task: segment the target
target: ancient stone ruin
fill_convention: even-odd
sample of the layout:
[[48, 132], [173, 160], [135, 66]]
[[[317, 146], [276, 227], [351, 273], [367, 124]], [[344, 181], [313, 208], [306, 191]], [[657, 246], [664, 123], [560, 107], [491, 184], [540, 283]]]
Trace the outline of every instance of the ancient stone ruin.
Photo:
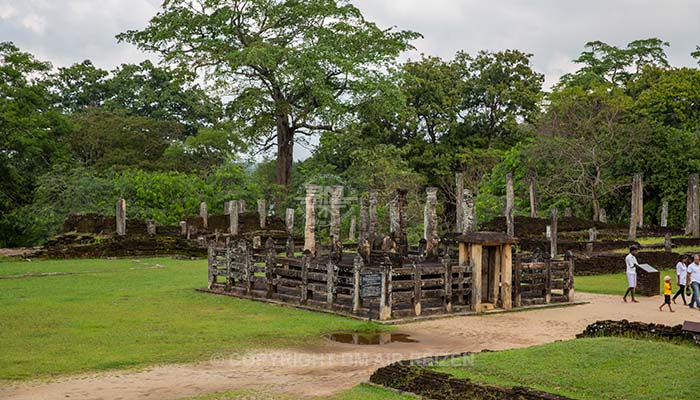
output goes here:
[[[470, 232], [471, 211], [458, 210], [461, 227], [468, 233], [456, 232], [439, 237], [437, 226], [437, 188], [427, 188], [424, 210], [424, 237], [416, 244], [408, 244], [405, 222], [406, 192], [398, 189], [389, 204], [390, 232], [381, 235], [377, 228], [377, 194], [372, 191], [361, 201], [359, 242], [343, 249], [340, 239], [338, 194], [343, 188], [335, 187], [331, 190], [329, 242], [322, 246], [316, 235], [316, 200], [318, 186], [308, 185], [305, 201], [306, 213], [303, 246], [295, 245], [290, 238], [285, 241], [272, 237], [263, 237], [254, 242], [228, 237], [210, 241], [208, 251], [208, 287], [203, 291], [339, 313], [363, 318], [390, 320], [459, 313], [475, 313], [541, 304], [573, 302], [573, 257], [539, 260], [527, 263], [514, 250], [515, 236], [497, 232]], [[279, 246], [286, 242], [283, 250]]]

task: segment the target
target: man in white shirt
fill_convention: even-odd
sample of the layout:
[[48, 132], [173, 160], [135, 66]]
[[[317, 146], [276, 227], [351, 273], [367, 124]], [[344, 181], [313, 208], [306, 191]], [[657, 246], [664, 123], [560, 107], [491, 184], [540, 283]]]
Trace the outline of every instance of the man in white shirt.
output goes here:
[[636, 268], [638, 264], [636, 257], [638, 250], [637, 245], [632, 245], [630, 248], [630, 253], [626, 256], [625, 260], [626, 266], [626, 272], [628, 283], [628, 289], [623, 297], [623, 301], [627, 303], [627, 295], [631, 293], [631, 301], [635, 303], [639, 303], [635, 298], [635, 292], [637, 277], [636, 272]]
[[695, 260], [690, 264], [687, 269], [687, 280], [690, 284], [693, 292], [691, 302], [690, 300], [689, 307], [692, 309], [696, 308], [700, 310], [700, 298], [699, 300], [700, 292], [700, 256], [696, 254], [693, 259]]
[[689, 262], [689, 256], [684, 254], [679, 256], [678, 264], [676, 264], [677, 280], [677, 284], [679, 288], [675, 295], [674, 295], [672, 299], [675, 305], [676, 303], [676, 298], [680, 295], [682, 298], [684, 305], [687, 305], [685, 294], [685, 289], [687, 281], [687, 265]]

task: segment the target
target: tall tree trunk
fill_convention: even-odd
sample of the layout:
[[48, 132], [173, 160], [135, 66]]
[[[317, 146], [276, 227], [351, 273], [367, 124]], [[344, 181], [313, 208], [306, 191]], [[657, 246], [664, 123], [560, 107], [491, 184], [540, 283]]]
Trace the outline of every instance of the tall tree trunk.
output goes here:
[[600, 202], [598, 197], [597, 192], [594, 191], [592, 196], [593, 204], [593, 221], [597, 222], [600, 221]]
[[278, 212], [281, 210], [289, 192], [289, 186], [291, 182], [291, 175], [293, 160], [294, 133], [290, 127], [287, 115], [283, 113], [278, 113], [276, 118], [277, 140], [276, 180], [276, 184], [283, 188], [278, 194], [276, 200], [275, 208]]

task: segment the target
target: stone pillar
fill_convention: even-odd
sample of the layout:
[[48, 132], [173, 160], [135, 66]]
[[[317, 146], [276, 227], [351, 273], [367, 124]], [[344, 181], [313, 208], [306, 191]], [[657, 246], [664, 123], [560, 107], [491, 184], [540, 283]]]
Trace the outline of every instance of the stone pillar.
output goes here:
[[573, 212], [571, 208], [572, 207], [566, 207], [564, 210], [564, 217], [569, 217], [567, 218], [573, 217]]
[[150, 219], [146, 221], [148, 235], [152, 235], [150, 236], [156, 235], [156, 224], [154, 220]]
[[316, 250], [315, 227], [316, 223], [315, 212], [315, 207], [316, 195], [318, 188], [316, 185], [306, 185], [306, 206], [304, 242], [304, 250], [309, 250], [311, 254], [315, 254]]
[[662, 227], [667, 227], [668, 225], [668, 209], [669, 205], [668, 201], [664, 201], [662, 204], [660, 223], [661, 228]]
[[601, 208], [599, 212], [599, 222], [607, 224], [607, 217], [606, 210], [603, 208]]
[[238, 201], [239, 207], [239, 212], [241, 213], [246, 212], [246, 201], [244, 200], [240, 200]]
[[556, 207], [551, 209], [550, 237], [550, 256], [553, 260], [557, 255], [557, 233], [558, 211]]
[[368, 212], [369, 206], [369, 200], [366, 198], [362, 198], [360, 205], [360, 216], [359, 237], [359, 241], [360, 245], [366, 240], [368, 240], [369, 236], [369, 216]]
[[200, 205], [200, 209], [199, 214], [202, 219], [203, 228], [208, 230], [208, 213], [207, 206], [206, 202], [201, 202]]
[[340, 211], [342, 199], [343, 191], [343, 186], [330, 186], [330, 234], [339, 244], [341, 240], [340, 235], [341, 215]]
[[259, 199], [257, 202], [257, 209], [259, 217], [259, 225], [261, 229], [265, 229], [266, 227], [267, 211], [267, 207], [265, 199]]
[[351, 218], [350, 223], [348, 239], [350, 242], [354, 242], [356, 239], [356, 217], [353, 215]]
[[537, 218], [537, 212], [536, 189], [536, 179], [535, 177], [531, 177], [529, 183], [529, 189], [530, 211], [530, 216], [533, 218]]
[[181, 231], [181, 236], [186, 237], [187, 235], [188, 230], [187, 229], [187, 225], [186, 221], [180, 221], [179, 224]]
[[398, 199], [394, 198], [389, 203], [390, 228], [391, 233], [397, 232], [400, 230], [399, 223]]
[[643, 178], [642, 174], [638, 174], [637, 183], [637, 188], [636, 192], [637, 196], [637, 215], [636, 219], [638, 224], [638, 228], [643, 228], [643, 215], [644, 217], [643, 208], [644, 210], [643, 203]]
[[368, 239], [372, 245], [373, 244], [377, 234], [377, 190], [370, 190], [369, 195], [369, 207], [368, 212], [369, 216], [368, 233]]
[[513, 177], [511, 172], [506, 175], [506, 196], [505, 213], [507, 229], [507, 235], [512, 237], [514, 234], [514, 196]]
[[470, 190], [465, 189], [463, 193], [464, 204], [463, 208], [464, 216], [464, 223], [463, 228], [461, 232], [464, 234], [476, 231], [476, 212], [474, 196]]
[[407, 222], [405, 212], [407, 202], [406, 199], [407, 191], [402, 189], [396, 189], [396, 199], [395, 197], [397, 219], [396, 230], [394, 236], [399, 252], [402, 256], [407, 257], [408, 255], [409, 247], [407, 235], [406, 231], [407, 227]]
[[589, 229], [589, 241], [591, 242], [595, 242], [597, 239], [597, 229], [594, 227]]
[[229, 231], [231, 235], [239, 235], [239, 214], [240, 208], [239, 201], [232, 200], [228, 202], [229, 224]]
[[666, 232], [664, 238], [664, 246], [665, 252], [670, 253], [672, 250], [672, 241], [671, 234], [670, 232]]
[[699, 191], [700, 187], [700, 176], [697, 174], [691, 174], [689, 178], [687, 198], [686, 224], [686, 228], [685, 230], [686, 234], [691, 234], [695, 237], [700, 237], [700, 195]]
[[285, 221], [287, 231], [290, 235], [292, 233], [294, 224], [295, 209], [291, 208], [287, 208], [286, 210]]
[[637, 237], [637, 229], [640, 225], [640, 219], [641, 195], [641, 174], [634, 174], [633, 177], [631, 197], [630, 225], [629, 229], [628, 240], [631, 241], [635, 241]]
[[456, 207], [456, 227], [455, 232], [459, 232], [461, 233], [465, 231], [465, 216], [464, 185], [464, 173], [456, 173], [456, 197], [455, 201]]
[[118, 236], [122, 236], [126, 235], [126, 203], [125, 199], [118, 199], [116, 206], [116, 214], [115, 212], [116, 220], [116, 232]]
[[428, 187], [426, 190], [426, 203], [424, 209], [424, 237], [429, 243], [433, 240], [438, 239], [437, 218], [437, 213], [436, 209], [437, 205], [437, 188], [433, 187]]

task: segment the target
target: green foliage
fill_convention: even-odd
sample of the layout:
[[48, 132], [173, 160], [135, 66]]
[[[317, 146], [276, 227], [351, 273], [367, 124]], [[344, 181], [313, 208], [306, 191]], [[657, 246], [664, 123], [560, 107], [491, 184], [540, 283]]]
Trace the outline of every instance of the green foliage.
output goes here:
[[241, 198], [252, 204], [265, 195], [266, 186], [259, 184], [259, 180], [254, 178], [256, 170], [249, 171], [237, 164], [225, 164], [218, 167], [205, 178], [199, 175], [170, 171], [147, 171], [138, 169], [112, 170], [100, 173], [90, 168], [58, 167], [39, 178], [33, 202], [16, 210], [12, 217], [23, 236], [21, 244], [40, 243], [61, 231], [63, 222], [68, 215], [78, 213], [97, 213], [114, 216], [116, 199], [125, 198], [127, 202], [127, 214], [128, 218], [153, 219], [160, 225], [176, 225], [184, 217], [196, 215], [201, 201], [208, 202], [210, 212], [222, 214], [224, 201]]
[[52, 105], [51, 96], [44, 83], [45, 78], [51, 67], [49, 63], [40, 61], [30, 54], [20, 51], [13, 43], [0, 43], [0, 175], [2, 179], [0, 183], [0, 246], [13, 245], [20, 241], [21, 232], [13, 216], [18, 208], [31, 202], [36, 177], [51, 168], [52, 163], [65, 158], [65, 150], [58, 140], [67, 127], [64, 118]]
[[643, 69], [650, 66], [669, 67], [664, 48], [670, 44], [657, 38], [650, 38], [632, 41], [624, 49], [599, 41], [589, 42], [584, 46], [586, 50], [574, 61], [583, 65], [576, 73], [564, 75], [561, 79], [557, 87], [576, 86], [587, 88], [603, 85], [608, 85], [620, 87], [625, 87], [633, 83]]
[[61, 68], [48, 82], [57, 99], [57, 104], [67, 113], [78, 113], [90, 108], [100, 107], [115, 113], [176, 123], [185, 127], [185, 132], [189, 135], [193, 134], [201, 127], [210, 127], [218, 122], [222, 113], [221, 101], [210, 96], [195, 84], [191, 83], [192, 75], [155, 66], [148, 59], [139, 64], [124, 64], [110, 72], [95, 67], [89, 59], [69, 67]]
[[114, 113], [100, 108], [92, 108], [80, 113], [74, 114], [72, 120], [74, 127], [63, 139], [70, 149], [74, 160], [80, 165], [94, 167], [98, 169], [107, 169], [111, 167], [118, 169], [133, 168], [158, 169], [164, 153], [173, 142], [178, 142], [184, 138], [184, 130], [182, 126], [174, 122], [153, 119], [148, 117], [130, 116]]

